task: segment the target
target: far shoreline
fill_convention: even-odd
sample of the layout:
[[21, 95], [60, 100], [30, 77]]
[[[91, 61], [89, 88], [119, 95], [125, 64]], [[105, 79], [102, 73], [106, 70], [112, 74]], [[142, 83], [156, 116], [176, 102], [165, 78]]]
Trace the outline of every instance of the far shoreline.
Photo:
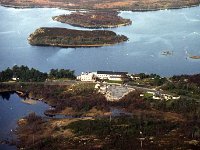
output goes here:
[[[40, 5], [34, 6], [22, 6], [12, 5], [0, 4], [0, 6], [7, 8], [23, 9], [27, 9], [42, 8], [54, 8], [63, 10], [74, 11], [92, 11], [96, 10], [101, 11], [110, 11], [107, 9], [85, 9], [81, 8], [81, 9], [76, 8], [78, 9], [68, 8], [59, 7], [45, 6], [38, 6]], [[200, 5], [200, 4], [197, 4], [193, 5], [186, 5], [178, 7], [176, 7], [158, 8], [142, 9], [129, 9], [131, 10], [127, 9], [112, 9], [110, 10], [122, 12], [128, 11], [135, 12], [151, 12], [155, 11], [170, 10], [182, 9], [186, 8], [190, 8], [199, 7]]]

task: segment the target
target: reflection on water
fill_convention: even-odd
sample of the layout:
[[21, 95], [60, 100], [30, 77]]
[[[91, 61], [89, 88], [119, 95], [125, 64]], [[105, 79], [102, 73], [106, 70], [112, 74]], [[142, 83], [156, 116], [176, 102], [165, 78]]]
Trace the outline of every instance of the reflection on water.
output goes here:
[[[36, 114], [43, 116], [44, 116], [44, 111], [50, 107], [46, 104], [39, 101], [36, 104], [32, 105], [21, 102], [22, 99], [16, 94], [14, 93], [8, 93], [4, 92], [6, 93], [0, 93], [0, 141], [2, 141], [6, 140], [10, 141], [14, 138], [15, 140], [14, 132], [17, 126], [17, 120], [27, 115], [31, 112], [36, 112]], [[3, 145], [0, 144], [0, 149], [6, 150], [7, 149], [17, 149], [13, 146]]]
[[[16, 64], [19, 65], [27, 65], [41, 70], [42, 71], [48, 71], [52, 68], [69, 68], [75, 70], [77, 74], [83, 71], [110, 70], [119, 71], [127, 71], [133, 73], [141, 72], [154, 73], [169, 76], [175, 74], [185, 74], [198, 73], [200, 69], [200, 60], [186, 59], [186, 50], [189, 54], [200, 55], [199, 46], [200, 48], [200, 14], [200, 7], [187, 8], [174, 10], [167, 10], [147, 12], [135, 12], [123, 11], [120, 15], [133, 21], [132, 25], [123, 27], [108, 29], [124, 35], [125, 35], [129, 38], [128, 42], [110, 46], [95, 48], [63, 48], [30, 46], [27, 41], [27, 37], [36, 29], [40, 27], [64, 27], [74, 29], [84, 29], [77, 27], [73, 27], [69, 25], [60, 23], [52, 20], [52, 16], [58, 15], [66, 13], [70, 13], [70, 11], [51, 8], [23, 9], [19, 9], [0, 7], [0, 18], [1, 22], [0, 27], [0, 70], [10, 67]], [[162, 56], [161, 52], [166, 50], [174, 51], [174, 55], [170, 57]]]
[[4, 93], [0, 93], [0, 97], [1, 96], [3, 100], [9, 100], [12, 93], [13, 94], [15, 93], [13, 92], [2, 92]]

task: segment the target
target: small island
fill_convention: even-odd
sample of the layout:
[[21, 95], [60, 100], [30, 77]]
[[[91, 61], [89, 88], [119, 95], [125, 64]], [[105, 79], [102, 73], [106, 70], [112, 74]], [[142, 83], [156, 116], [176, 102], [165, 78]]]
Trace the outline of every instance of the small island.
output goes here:
[[57, 16], [53, 17], [53, 20], [72, 25], [72, 26], [76, 26], [88, 28], [113, 28], [121, 26], [124, 26], [132, 24], [131, 20], [129, 19], [125, 19], [117, 15], [119, 14], [119, 13], [115, 11], [91, 11], [89, 12], [75, 12], [70, 14]]
[[79, 30], [75, 30], [64, 28], [50, 28], [45, 27], [37, 29], [34, 33], [33, 33], [29, 36], [28, 40], [31, 45], [44, 46], [49, 46], [68, 47], [98, 47], [112, 45], [114, 44], [123, 42], [128, 40], [127, 36], [121, 35], [117, 35], [115, 32], [111, 31], [99, 30], [87, 31]]
[[192, 59], [200, 59], [200, 56], [199, 56], [193, 55], [195, 56], [188, 56]]

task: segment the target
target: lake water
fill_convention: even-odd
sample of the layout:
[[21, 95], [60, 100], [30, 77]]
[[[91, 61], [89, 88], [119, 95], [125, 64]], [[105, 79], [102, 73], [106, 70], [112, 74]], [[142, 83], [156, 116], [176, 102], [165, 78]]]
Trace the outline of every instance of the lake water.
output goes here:
[[[50, 108], [49, 107], [47, 104], [46, 104], [40, 101], [37, 101], [37, 103], [33, 105], [28, 104], [21, 102], [22, 98], [20, 98], [17, 94], [5, 93], [0, 93], [0, 141], [3, 140], [13, 140], [11, 139], [15, 138], [14, 131], [16, 129], [17, 125], [17, 120], [28, 115], [28, 114], [32, 112], [36, 112], [37, 115], [44, 116], [44, 111]], [[3, 144], [2, 146], [0, 143], [0, 150], [9, 150], [16, 149], [16, 147]]]
[[[74, 29], [84, 29], [77, 27], [73, 27], [69, 25], [60, 23], [52, 20], [50, 17], [66, 13], [70, 13], [69, 11], [52, 8], [17, 9], [11, 8], [0, 7], [0, 65], [0, 70], [16, 65], [25, 65], [36, 68], [42, 71], [48, 71], [52, 68], [68, 68], [76, 71], [76, 75], [83, 71], [109, 70], [116, 71], [127, 71], [131, 73], [145, 72], [146, 73], [155, 73], [166, 76], [177, 74], [186, 74], [199, 73], [200, 69], [200, 60], [186, 59], [187, 55], [186, 53], [193, 55], [200, 55], [200, 7], [187, 8], [174, 10], [167, 10], [147, 12], [122, 12], [120, 15], [126, 18], [130, 18], [134, 23], [130, 26], [122, 27], [111, 29], [109, 29], [116, 32], [116, 33], [125, 35], [129, 38], [128, 42], [115, 45], [97, 48], [66, 48], [44, 47], [30, 46], [27, 41], [28, 35], [40, 27], [64, 27]], [[167, 56], [161, 55], [161, 52], [167, 50], [173, 51], [173, 56]]]

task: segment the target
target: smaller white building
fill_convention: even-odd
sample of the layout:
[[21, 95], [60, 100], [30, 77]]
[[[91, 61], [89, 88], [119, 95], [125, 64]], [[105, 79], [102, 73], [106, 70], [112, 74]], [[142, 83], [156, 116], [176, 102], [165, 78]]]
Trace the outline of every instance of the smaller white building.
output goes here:
[[162, 97], [166, 100], [173, 100], [171, 99], [176, 100], [180, 99], [180, 96], [175, 96], [167, 94], [162, 94]]
[[151, 91], [147, 91], [146, 93], [150, 94], [155, 95], [155, 92]]
[[177, 100], [180, 99], [180, 96], [173, 96], [172, 98], [173, 100]]
[[156, 100], [161, 100], [161, 97], [153, 95], [153, 99]]
[[117, 81], [122, 81], [122, 77], [120, 76], [110, 76], [109, 75], [108, 80]]
[[77, 76], [77, 80], [90, 82], [94, 82], [95, 80], [95, 76], [93, 72], [82, 72], [80, 76]]
[[19, 80], [19, 78], [13, 77], [12, 80], [15, 81]]

